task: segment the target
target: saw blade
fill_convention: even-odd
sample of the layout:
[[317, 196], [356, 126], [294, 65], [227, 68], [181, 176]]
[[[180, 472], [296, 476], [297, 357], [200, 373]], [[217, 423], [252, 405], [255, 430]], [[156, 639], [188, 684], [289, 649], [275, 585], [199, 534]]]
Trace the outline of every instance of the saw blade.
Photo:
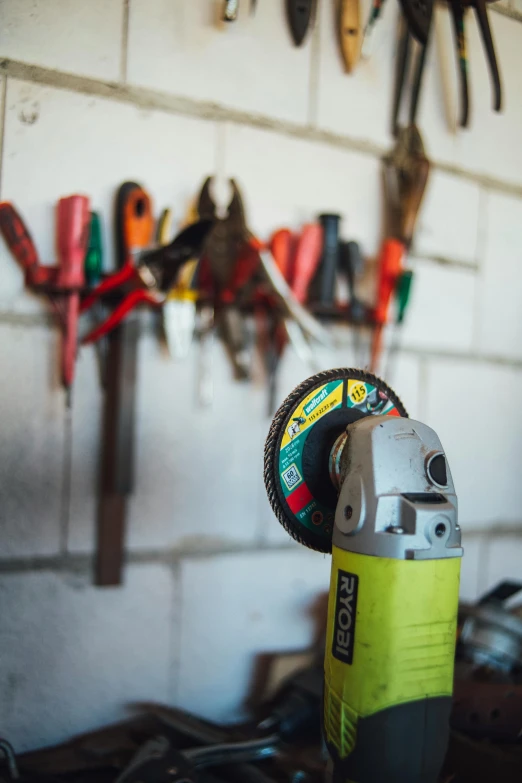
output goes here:
[[294, 539], [310, 548], [327, 553], [331, 550], [337, 492], [332, 483], [329, 470], [329, 457], [335, 442], [350, 423], [369, 415], [390, 415], [408, 417], [407, 413], [399, 398], [384, 382], [372, 374], [356, 369], [335, 369], [317, 374], [302, 382], [284, 401], [273, 419], [265, 445], [264, 460], [264, 480], [269, 501], [278, 520]]

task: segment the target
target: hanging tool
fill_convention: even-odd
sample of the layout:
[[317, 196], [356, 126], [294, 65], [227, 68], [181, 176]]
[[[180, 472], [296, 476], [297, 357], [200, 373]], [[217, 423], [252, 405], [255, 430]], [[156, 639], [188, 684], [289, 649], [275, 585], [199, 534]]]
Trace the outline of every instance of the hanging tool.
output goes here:
[[161, 306], [165, 303], [167, 293], [173, 286], [181, 267], [189, 260], [199, 255], [208, 234], [212, 227], [211, 221], [199, 221], [184, 229], [168, 247], [143, 252], [127, 259], [120, 271], [105, 278], [82, 302], [82, 311], [88, 310], [97, 299], [117, 289], [131, 285], [133, 289], [126, 294], [121, 302], [106, 320], [83, 339], [84, 343], [94, 342], [113, 329], [141, 302], [155, 306]]
[[[409, 106], [408, 124], [415, 125], [416, 121], [420, 94], [433, 17], [434, 0], [418, 3], [413, 0], [401, 0], [401, 5], [403, 12], [399, 17], [399, 24], [398, 45], [392, 119], [392, 133], [396, 138], [399, 130], [399, 119], [401, 107], [405, 99], [405, 87], [409, 71], [411, 66], [413, 73], [412, 87]], [[411, 65], [413, 50], [415, 46], [417, 50], [416, 54], [413, 58], [413, 65]]]
[[356, 66], [360, 58], [362, 33], [360, 23], [360, 0], [340, 0], [338, 4], [338, 11], [337, 30], [340, 49], [346, 73], [352, 73]]
[[336, 276], [339, 263], [339, 233], [341, 216], [337, 214], [321, 214], [319, 219], [323, 232], [323, 245], [321, 257], [310, 292], [310, 299], [326, 310], [333, 307], [335, 299]]
[[288, 229], [280, 229], [274, 233], [269, 243], [270, 250], [276, 262], [278, 267], [298, 302], [302, 305], [307, 301], [309, 287], [320, 262], [323, 249], [323, 227], [317, 223], [310, 223], [303, 226], [300, 233], [294, 234]]
[[67, 289], [71, 291], [66, 298], [64, 307], [65, 311], [62, 351], [62, 380], [68, 396], [68, 405], [70, 405], [70, 397], [73, 381], [78, 342], [78, 325], [80, 309], [80, 289], [85, 285], [84, 265], [89, 236], [89, 226], [90, 222], [89, 201], [87, 197], [77, 195], [60, 199], [57, 206], [57, 239], [58, 267], [56, 281], [58, 288]]
[[353, 328], [354, 346], [354, 354], [357, 365], [363, 367], [366, 363], [362, 355], [361, 340], [361, 331], [362, 325], [367, 321], [367, 309], [365, 305], [358, 296], [356, 290], [356, 281], [360, 276], [363, 270], [364, 262], [358, 243], [354, 241], [345, 242], [341, 241], [339, 249], [339, 270], [346, 278], [348, 283], [349, 297], [349, 314], [351, 323]]
[[[320, 260], [323, 244], [323, 231], [318, 223], [304, 225], [300, 234], [294, 234], [288, 229], [280, 229], [274, 233], [269, 243], [270, 251], [280, 272], [298, 303], [302, 305], [306, 302], [309, 286]], [[276, 408], [277, 388], [277, 374], [285, 348], [289, 340], [295, 341], [295, 334], [288, 318], [284, 318], [278, 309], [274, 308], [269, 315], [270, 327], [267, 340], [266, 357], [269, 382], [269, 396], [268, 412], [271, 416]], [[310, 361], [310, 352], [306, 351], [303, 358], [302, 341], [297, 344], [298, 355], [306, 361]]]
[[333, 553], [328, 612], [324, 674], [324, 733], [332, 764], [333, 782], [382, 783], [436, 783], [444, 759], [449, 732], [457, 619], [461, 547], [455, 491], [443, 449], [435, 432], [421, 423], [410, 421], [398, 397], [380, 379], [358, 370], [342, 369], [323, 372], [303, 382], [289, 395], [275, 416], [265, 445], [264, 477], [267, 493], [275, 515], [292, 537], [314, 550]]
[[[88, 247], [84, 266], [86, 282], [90, 288], [95, 288], [100, 282], [103, 272], [103, 247], [101, 233], [101, 225], [99, 215], [93, 211], [91, 215], [89, 239]], [[101, 387], [105, 386], [106, 363], [107, 359], [108, 347], [106, 339], [100, 339], [96, 344], [96, 351], [99, 368]], [[98, 323], [104, 321], [104, 308], [102, 302], [100, 301], [93, 306], [92, 312], [93, 322]]]
[[115, 222], [119, 271], [106, 277], [95, 290], [88, 295], [82, 304], [83, 309], [87, 309], [102, 296], [121, 296], [122, 300], [106, 321], [85, 338], [87, 342], [96, 340], [104, 334], [109, 334], [109, 347], [102, 441], [101, 489], [98, 518], [96, 569], [96, 582], [100, 587], [121, 584], [124, 534], [127, 499], [132, 492], [134, 484], [134, 420], [139, 322], [137, 315], [128, 315], [140, 301], [157, 306], [164, 302], [165, 294], [175, 282], [178, 271], [185, 261], [198, 255], [211, 223], [198, 223], [188, 227], [168, 246], [145, 252], [152, 245], [154, 222], [150, 196], [138, 183], [126, 182], [119, 189], [116, 201]]
[[240, 309], [251, 301], [258, 281], [259, 259], [257, 249], [251, 246], [252, 233], [247, 229], [243, 200], [235, 179], [230, 180], [232, 195], [225, 218], [217, 218], [216, 206], [211, 193], [212, 177], [207, 177], [199, 194], [197, 210], [200, 219], [212, 221], [213, 226], [206, 243], [200, 279], [202, 289], [207, 291], [215, 307], [215, 322], [232, 360], [235, 376], [239, 380], [247, 380], [250, 374], [249, 339], [244, 316]]
[[[103, 415], [100, 469], [100, 492], [97, 523], [97, 547], [95, 563], [95, 578], [97, 586], [112, 586], [121, 584], [122, 575], [126, 510], [128, 496], [132, 493], [134, 485], [134, 445], [135, 399], [137, 375], [137, 356], [139, 333], [139, 322], [136, 317], [130, 317], [110, 333], [108, 339], [107, 373]], [[124, 182], [117, 192], [115, 207], [116, 262], [121, 271], [132, 263], [135, 254], [151, 245], [153, 237], [154, 223], [150, 196], [138, 183]]]
[[223, 9], [223, 13], [222, 17], [223, 21], [228, 22], [233, 22], [237, 20], [238, 13], [239, 9], [239, 0], [224, 0]]
[[58, 316], [62, 334], [61, 363], [61, 379], [67, 395], [67, 403], [69, 407], [76, 358], [80, 292], [85, 283], [84, 264], [88, 241], [89, 213], [89, 199], [84, 196], [74, 195], [62, 199], [58, 202], [56, 216], [57, 246], [57, 265], [53, 267], [41, 265], [33, 242], [29, 232], [13, 206], [8, 202], [0, 203], [0, 229], [11, 251], [25, 271], [26, 284], [35, 291], [48, 295], [54, 310]]
[[[468, 3], [464, 3], [463, 0], [450, 0], [450, 6], [453, 18], [456, 46], [461, 97], [460, 124], [463, 128], [468, 126], [469, 117], [468, 62], [465, 29], [465, 14]], [[474, 7], [486, 54], [492, 83], [493, 95], [493, 107], [496, 112], [502, 111], [502, 92], [500, 75], [491, 31], [489, 23], [486, 0], [473, 0], [468, 4]]]
[[[399, 129], [397, 141], [393, 151], [384, 161], [384, 174], [385, 198], [388, 216], [387, 236], [381, 247], [378, 264], [378, 280], [377, 299], [374, 316], [375, 323], [370, 367], [373, 372], [377, 369], [382, 349], [384, 327], [388, 320], [391, 302], [403, 273], [405, 256], [411, 244], [417, 217], [423, 198], [430, 171], [430, 163], [426, 156], [420, 132], [414, 125]], [[401, 320], [403, 319], [411, 287], [411, 275], [408, 283], [402, 290]]]
[[85, 279], [88, 286], [93, 287], [97, 285], [102, 277], [103, 269], [103, 248], [101, 234], [101, 226], [99, 214], [95, 212], [90, 212], [89, 238], [84, 267]]
[[[196, 321], [196, 307], [197, 291], [196, 282], [198, 266], [198, 260], [185, 263], [180, 272], [175, 285], [168, 291], [167, 296], [162, 308], [162, 325], [168, 349], [172, 358], [183, 359], [188, 354], [194, 332]], [[158, 222], [157, 241], [159, 245], [164, 246], [169, 243], [172, 233], [172, 213], [170, 209], [165, 209]]]
[[310, 28], [313, 24], [316, 12], [316, 0], [286, 0], [286, 5], [287, 19], [294, 44], [298, 47], [302, 45]]
[[364, 59], [368, 59], [372, 55], [375, 27], [375, 26], [380, 16], [385, 0], [373, 0], [367, 23], [364, 30], [363, 39], [361, 49], [361, 55]]

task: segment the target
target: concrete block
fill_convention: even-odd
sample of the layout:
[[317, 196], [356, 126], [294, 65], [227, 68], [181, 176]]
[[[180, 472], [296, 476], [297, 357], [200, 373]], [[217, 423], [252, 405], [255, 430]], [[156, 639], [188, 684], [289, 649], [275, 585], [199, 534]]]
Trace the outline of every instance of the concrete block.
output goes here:
[[464, 549], [464, 554], [461, 565], [460, 592], [460, 600], [466, 602], [474, 602], [481, 596], [481, 579], [483, 575], [484, 565], [485, 560], [484, 555], [487, 544], [487, 540], [484, 536], [478, 535], [468, 534], [464, 528], [462, 531], [462, 541]]
[[19, 752], [63, 742], [80, 733], [94, 730], [128, 716], [128, 709], [133, 703], [147, 701], [168, 702], [171, 694], [170, 655], [174, 586], [171, 571], [163, 565], [136, 565], [127, 567], [125, 588], [98, 589], [90, 585], [90, 577], [55, 574], [51, 572], [8, 574], [0, 576], [2, 666], [0, 672], [0, 719], [4, 733]]
[[100, 463], [102, 446], [101, 435], [103, 404], [103, 392], [101, 384], [100, 369], [95, 348], [91, 346], [83, 346], [77, 358], [75, 384], [73, 393], [72, 416], [71, 487], [71, 496], [67, 543], [68, 552], [91, 552], [93, 548], [97, 509], [100, 472]]
[[[522, 523], [519, 535], [494, 535], [489, 539], [488, 546], [486, 572], [485, 577], [486, 581], [483, 592], [494, 587], [502, 581], [507, 580], [522, 582]], [[518, 605], [522, 604], [522, 592], [514, 597], [509, 602]]]
[[488, 193], [487, 214], [485, 229], [485, 246], [481, 249], [482, 259], [479, 294], [479, 314], [477, 326], [477, 349], [484, 354], [518, 359], [522, 359], [522, 325], [520, 317], [520, 303], [522, 299], [522, 276], [520, 272], [522, 260], [522, 200], [495, 193]]
[[477, 238], [479, 222], [480, 190], [479, 186], [460, 177], [456, 177], [435, 169], [431, 172], [421, 211], [418, 218], [414, 241], [414, 252], [424, 256], [447, 259], [473, 265], [477, 263]]
[[176, 700], [177, 704], [207, 718], [220, 721], [232, 721], [241, 717], [254, 672], [255, 656], [260, 653], [306, 648], [313, 641], [315, 628], [313, 610], [319, 596], [329, 589], [330, 558], [301, 547], [295, 551], [229, 555], [210, 558], [188, 559], [182, 563], [181, 580], [183, 600], [181, 616], [182, 629]]
[[199, 353], [197, 344], [185, 363], [175, 363], [164, 354], [156, 338], [148, 335], [141, 340], [136, 428], [136, 485], [129, 514], [131, 547], [170, 545], [188, 546], [229, 544], [254, 540], [257, 532], [257, 508], [262, 476], [262, 432], [266, 402], [266, 391], [263, 384], [237, 382], [232, 379], [232, 367], [220, 341], [215, 340], [212, 365], [214, 401], [210, 408], [200, 408], [197, 390]]
[[522, 392], [522, 373], [511, 368], [468, 361], [464, 359], [430, 361], [427, 368], [426, 384], [423, 390], [425, 410], [424, 421], [437, 432], [446, 451], [459, 499], [459, 514], [463, 527], [467, 526], [468, 531], [521, 521], [522, 487], [515, 465], [519, 464], [520, 440], [522, 436], [522, 414], [514, 402]]
[[287, 226], [296, 230], [304, 223], [314, 219], [322, 212], [337, 212], [343, 216], [342, 233], [345, 238], [359, 241], [365, 254], [371, 255], [377, 251], [381, 226], [381, 178], [379, 161], [373, 157], [266, 131], [228, 124], [225, 149], [225, 168], [227, 176], [235, 176], [244, 190], [249, 226], [264, 239], [277, 228]]
[[0, 328], [0, 363], [3, 381], [0, 387], [0, 419], [3, 425], [0, 446], [0, 558], [58, 554], [60, 546], [60, 529], [62, 509], [64, 443], [66, 410], [64, 395], [59, 386], [59, 333], [43, 328], [24, 328], [2, 324]]
[[407, 311], [400, 341], [404, 347], [419, 348], [456, 352], [466, 352], [470, 350], [473, 338], [476, 279], [474, 271], [439, 264], [427, 261], [411, 259], [411, 265], [415, 274], [409, 307]]
[[422, 415], [421, 374], [420, 363], [417, 357], [412, 356], [405, 354], [399, 352], [391, 361], [389, 375], [385, 372], [380, 374], [396, 393], [403, 403], [410, 417], [422, 420]]
[[65, 3], [61, 0], [5, 0], [2, 4], [2, 28], [0, 32], [0, 56], [6, 57], [45, 67], [108, 80], [119, 79], [123, 30], [123, 4], [117, 0], [91, 0], [87, 3], [77, 0], [69, 0]]
[[[76, 192], [89, 194], [93, 208], [100, 212], [108, 269], [112, 263], [113, 236], [112, 232], [114, 200], [118, 186], [126, 180], [136, 180], [150, 191], [157, 214], [165, 206], [171, 206], [177, 223], [183, 221], [204, 177], [215, 169], [216, 127], [214, 123], [147, 110], [84, 95], [9, 79], [5, 130], [1, 198], [15, 202], [28, 225], [44, 262], [53, 262], [55, 257], [54, 205], [61, 196]], [[26, 102], [37, 107], [37, 118], [29, 125], [19, 117]], [[20, 274], [10, 285], [14, 308], [21, 295], [22, 280]], [[12, 275], [15, 262], [2, 252], [0, 270]], [[176, 154], [183, 149], [197, 150], [197, 154]], [[26, 188], [30, 177], [31, 189]]]
[[168, 0], [137, 0], [132, 3], [130, 12], [128, 77], [131, 83], [258, 114], [267, 115], [304, 124], [307, 120], [311, 59], [310, 43], [299, 49], [291, 46], [282, 3], [259, 3], [255, 15], [250, 17], [248, 3], [241, 3], [239, 18], [236, 23], [226, 25], [218, 22], [222, 4], [209, 0], [179, 0], [173, 3]]

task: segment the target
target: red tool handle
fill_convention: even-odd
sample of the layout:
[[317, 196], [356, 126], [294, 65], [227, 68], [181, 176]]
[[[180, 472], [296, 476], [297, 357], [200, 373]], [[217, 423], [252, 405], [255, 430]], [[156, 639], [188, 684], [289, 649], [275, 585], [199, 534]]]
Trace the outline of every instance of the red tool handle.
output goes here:
[[80, 288], [85, 284], [84, 265], [89, 236], [90, 214], [90, 203], [88, 197], [77, 195], [73, 195], [59, 200], [57, 207], [57, 224], [56, 222], [58, 261], [57, 286], [65, 288]]
[[271, 238], [269, 245], [271, 253], [286, 282], [290, 284], [294, 276], [295, 238], [290, 230], [286, 228], [282, 228], [274, 233]]
[[0, 205], [0, 231], [4, 238], [12, 254], [26, 273], [28, 282], [33, 282], [33, 278], [39, 265], [39, 260], [36, 248], [29, 231], [18, 212], [10, 202], [2, 202]]
[[129, 259], [125, 263], [120, 270], [106, 278], [97, 286], [83, 299], [80, 310], [82, 312], [88, 310], [100, 296], [132, 280], [136, 273], [133, 262]]
[[390, 238], [385, 240], [382, 246], [379, 259], [377, 300], [374, 317], [377, 324], [384, 324], [388, 321], [390, 304], [394, 292], [403, 266], [403, 259], [405, 251], [405, 247], [403, 243], [397, 239]]
[[323, 246], [323, 229], [321, 225], [317, 223], [305, 225], [298, 240], [295, 256], [294, 267], [291, 288], [294, 295], [301, 305], [306, 302], [309, 286], [320, 262]]
[[116, 327], [134, 307], [143, 302], [156, 306], [160, 306], [163, 302], [145, 289], [136, 289], [129, 294], [115, 309], [108, 318], [85, 337], [83, 338], [82, 343], [85, 344], [93, 343], [108, 333]]
[[370, 368], [371, 372], [377, 372], [382, 351], [384, 326], [388, 320], [391, 300], [402, 271], [405, 246], [402, 242], [394, 238], [390, 238], [385, 240], [382, 246], [379, 258], [378, 281], [377, 301], [374, 313], [375, 324], [372, 343]]

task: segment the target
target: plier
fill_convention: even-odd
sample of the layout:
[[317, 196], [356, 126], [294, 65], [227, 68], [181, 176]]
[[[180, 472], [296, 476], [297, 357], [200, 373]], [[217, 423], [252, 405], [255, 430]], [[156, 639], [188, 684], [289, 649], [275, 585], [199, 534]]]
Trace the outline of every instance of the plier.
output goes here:
[[405, 93], [405, 87], [410, 66], [413, 70], [411, 94], [409, 101], [408, 118], [408, 124], [414, 126], [416, 121], [419, 100], [431, 30], [433, 16], [434, 0], [428, 0], [422, 3], [417, 3], [410, 0], [401, 0], [402, 11], [399, 20], [395, 83], [393, 100], [392, 133], [397, 138], [399, 134], [399, 116]]
[[81, 340], [85, 344], [94, 342], [112, 330], [141, 302], [157, 307], [163, 306], [169, 291], [172, 287], [181, 268], [186, 262], [200, 256], [206, 239], [212, 227], [212, 220], [200, 220], [186, 227], [168, 246], [142, 252], [135, 257], [130, 252], [125, 262], [120, 270], [104, 279], [94, 290], [83, 299], [80, 312], [88, 311], [99, 298], [122, 288], [131, 288], [107, 319]]
[[486, 0], [450, 0], [450, 4], [453, 18], [458, 58], [461, 99], [460, 125], [465, 128], [468, 124], [469, 112], [468, 65], [464, 18], [466, 6], [474, 6], [486, 54], [493, 86], [493, 107], [496, 112], [500, 111], [502, 106], [502, 92], [500, 76], [496, 55], [487, 13]]

